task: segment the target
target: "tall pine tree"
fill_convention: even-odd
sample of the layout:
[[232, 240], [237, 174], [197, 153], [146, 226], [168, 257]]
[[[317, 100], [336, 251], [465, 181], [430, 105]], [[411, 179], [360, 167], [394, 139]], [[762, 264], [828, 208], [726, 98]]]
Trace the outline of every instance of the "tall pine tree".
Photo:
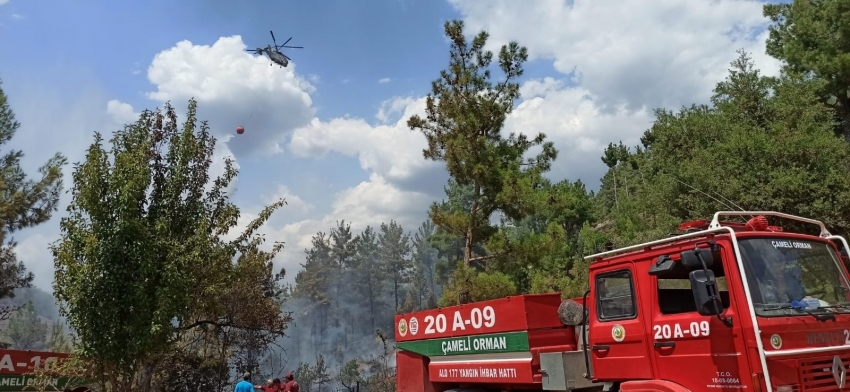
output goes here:
[[[515, 100], [520, 97], [518, 79], [523, 73], [523, 64], [527, 59], [527, 50], [514, 42], [502, 47], [497, 60], [499, 67], [504, 74], [504, 79], [494, 83], [491, 79], [492, 52], [483, 50], [489, 34], [482, 31], [469, 43], [463, 34], [463, 21], [451, 21], [444, 24], [445, 33], [451, 42], [449, 68], [440, 72], [440, 78], [432, 82], [432, 90], [427, 97], [425, 118], [415, 115], [409, 118], [408, 126], [423, 133], [429, 146], [422, 152], [426, 159], [444, 162], [451, 177], [459, 186], [469, 186], [472, 191], [470, 206], [464, 210], [448, 213], [437, 204], [432, 205], [429, 216], [439, 228], [464, 239], [463, 261], [466, 265], [495, 257], [491, 255], [474, 254], [475, 245], [491, 236], [495, 231], [488, 220], [497, 210], [512, 218], [518, 219], [528, 212], [523, 200], [529, 189], [535, 188], [557, 154], [551, 142], [544, 142], [546, 136], [541, 133], [531, 139], [522, 134], [503, 137], [501, 132], [507, 115], [512, 111]], [[535, 157], [524, 161], [524, 156], [529, 148], [541, 146], [543, 150]]]
[[[8, 150], [0, 159], [0, 299], [14, 297], [15, 288], [30, 287], [33, 277], [31, 273], [27, 272], [23, 263], [17, 259], [14, 249], [17, 244], [11, 236], [19, 230], [35, 226], [48, 221], [56, 210], [63, 185], [61, 167], [65, 165], [67, 159], [61, 154], [57, 153], [42, 166], [38, 170], [40, 178], [35, 180], [29, 178], [20, 165], [21, 158], [25, 155], [21, 150]], [[20, 125], [11, 108], [4, 90], [0, 87], [0, 145], [7, 143], [13, 138]], [[3, 306], [0, 310], [0, 320], [8, 318], [15, 308]]]

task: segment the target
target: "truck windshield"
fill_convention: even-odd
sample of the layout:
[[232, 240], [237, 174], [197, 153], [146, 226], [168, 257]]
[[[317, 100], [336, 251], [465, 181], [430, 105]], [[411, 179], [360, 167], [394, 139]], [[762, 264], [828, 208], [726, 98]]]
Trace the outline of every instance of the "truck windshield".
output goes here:
[[827, 312], [840, 313], [850, 313], [850, 303], [848, 296], [850, 285], [844, 271], [840, 266], [840, 259], [832, 246], [825, 242], [782, 238], [752, 238], [739, 240], [739, 245], [756, 314], [760, 316], [793, 316]]

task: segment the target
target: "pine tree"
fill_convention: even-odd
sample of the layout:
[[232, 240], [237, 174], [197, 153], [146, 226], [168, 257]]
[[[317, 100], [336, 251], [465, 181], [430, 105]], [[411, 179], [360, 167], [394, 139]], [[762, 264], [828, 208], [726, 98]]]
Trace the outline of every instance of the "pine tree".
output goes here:
[[[17, 244], [11, 235], [22, 229], [35, 226], [48, 221], [56, 210], [60, 193], [63, 187], [61, 168], [66, 162], [66, 157], [57, 153], [38, 169], [41, 179], [35, 180], [29, 179], [19, 164], [24, 154], [19, 150], [10, 150], [0, 158], [0, 222], [0, 275], [0, 299], [14, 297], [15, 288], [30, 287], [34, 276], [26, 271], [23, 262], [18, 261], [14, 249]], [[4, 91], [0, 87], [0, 145], [7, 143], [13, 138], [20, 125], [16, 119]], [[0, 312], [0, 321], [8, 318], [15, 308], [10, 307], [1, 307]]]
[[[473, 254], [476, 244], [487, 239], [496, 231], [489, 223], [490, 216], [497, 210], [514, 219], [518, 219], [528, 213], [524, 200], [528, 192], [538, 186], [543, 172], [548, 171], [557, 154], [551, 142], [544, 142], [546, 136], [541, 133], [531, 139], [525, 134], [512, 134], [505, 138], [501, 132], [506, 118], [520, 94], [517, 79], [523, 75], [523, 64], [527, 59], [527, 50], [514, 42], [502, 47], [497, 62], [505, 78], [495, 84], [491, 79], [490, 67], [494, 53], [484, 50], [489, 33], [481, 31], [469, 44], [464, 35], [462, 21], [451, 21], [444, 24], [445, 33], [451, 42], [449, 67], [432, 84], [432, 90], [427, 97], [425, 119], [416, 114], [408, 119], [408, 126], [423, 133], [429, 146], [422, 152], [426, 159], [445, 162], [449, 174], [458, 185], [471, 188], [471, 202], [468, 208], [448, 214], [435, 203], [429, 213], [430, 218], [441, 229], [464, 239], [463, 262], [468, 265], [473, 262], [487, 260], [496, 256]], [[540, 146], [542, 150], [537, 156], [524, 161], [524, 156], [529, 149]]]
[[401, 304], [403, 285], [409, 281], [409, 275], [411, 266], [411, 262], [408, 258], [410, 251], [409, 235], [404, 234], [402, 227], [393, 220], [388, 224], [382, 223], [380, 227], [380, 233], [378, 237], [378, 242], [381, 262], [388, 274], [392, 284], [394, 300], [394, 309], [398, 310]]

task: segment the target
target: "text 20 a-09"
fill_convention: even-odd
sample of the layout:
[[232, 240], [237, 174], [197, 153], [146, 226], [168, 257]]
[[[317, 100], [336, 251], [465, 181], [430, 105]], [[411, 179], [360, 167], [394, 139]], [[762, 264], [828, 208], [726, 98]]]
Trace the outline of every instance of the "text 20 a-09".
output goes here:
[[[454, 312], [451, 330], [452, 332], [466, 330], [467, 325], [473, 329], [490, 328], [496, 324], [496, 314], [494, 308], [490, 306], [486, 306], [482, 308], [473, 307], [469, 310], [468, 317], [464, 317], [459, 310]], [[445, 333], [448, 326], [446, 315], [441, 313], [436, 315], [428, 315], [423, 320], [425, 327], [424, 334]]]

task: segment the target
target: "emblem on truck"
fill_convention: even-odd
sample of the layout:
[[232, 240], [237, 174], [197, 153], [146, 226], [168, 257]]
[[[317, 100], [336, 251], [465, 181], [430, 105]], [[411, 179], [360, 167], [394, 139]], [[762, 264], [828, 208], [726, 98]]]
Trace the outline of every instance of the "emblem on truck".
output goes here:
[[773, 334], [770, 339], [771, 346], [775, 349], [780, 349], [782, 345], [782, 341], [781, 337], [777, 334]]
[[409, 327], [410, 333], [415, 336], [418, 332], [419, 327], [418, 323], [418, 319], [416, 317], [412, 317], [410, 318]]
[[407, 332], [407, 324], [406, 320], [402, 318], [399, 322], [398, 327], [399, 334], [403, 337], [406, 336]]
[[625, 336], [625, 331], [621, 324], [616, 324], [612, 329], [612, 338], [617, 342], [621, 342], [624, 340]]

